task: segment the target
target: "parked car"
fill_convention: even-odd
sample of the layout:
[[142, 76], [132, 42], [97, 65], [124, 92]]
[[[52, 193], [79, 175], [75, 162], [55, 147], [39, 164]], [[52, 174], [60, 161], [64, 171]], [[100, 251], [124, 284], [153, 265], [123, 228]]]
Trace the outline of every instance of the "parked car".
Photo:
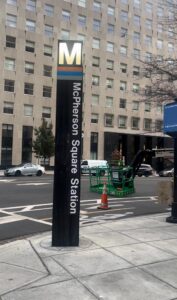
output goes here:
[[45, 173], [45, 168], [43, 166], [36, 164], [29, 163], [25, 163], [14, 167], [6, 169], [4, 172], [4, 175], [7, 176], [22, 176], [20, 175], [28, 176], [37, 175], [35, 176], [40, 176]]
[[141, 164], [137, 172], [137, 176], [142, 177], [140, 176], [145, 176], [147, 177], [153, 175], [154, 171], [151, 165], [147, 164]]
[[169, 168], [165, 169], [159, 172], [159, 176], [162, 177], [172, 177], [174, 174], [174, 168]]

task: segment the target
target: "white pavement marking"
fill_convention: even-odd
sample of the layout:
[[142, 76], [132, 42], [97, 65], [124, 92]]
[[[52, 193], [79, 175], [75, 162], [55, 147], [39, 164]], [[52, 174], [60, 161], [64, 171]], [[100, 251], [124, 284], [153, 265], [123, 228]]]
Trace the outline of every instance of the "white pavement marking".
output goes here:
[[7, 179], [0, 179], [0, 182], [4, 182], [7, 183], [15, 181], [15, 179], [9, 179], [11, 180]]
[[20, 221], [25, 219], [27, 218], [19, 215], [15, 215], [13, 216], [7, 216], [0, 218], [0, 224], [12, 223], [13, 222]]
[[19, 186], [33, 186], [46, 185], [51, 184], [49, 183], [24, 183], [22, 184], [16, 184]]
[[[121, 204], [111, 204], [111, 207], [114, 207], [112, 206], [117, 207], [121, 207], [125, 205]], [[86, 208], [89, 210], [90, 210], [98, 208], [98, 205], [90, 207]], [[97, 203], [100, 204], [101, 204], [101, 202]]]

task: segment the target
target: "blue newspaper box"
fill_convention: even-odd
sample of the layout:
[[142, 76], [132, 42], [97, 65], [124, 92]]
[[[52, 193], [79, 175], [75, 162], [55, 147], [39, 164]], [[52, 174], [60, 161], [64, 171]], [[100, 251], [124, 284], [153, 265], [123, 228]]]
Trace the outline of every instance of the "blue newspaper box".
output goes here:
[[164, 133], [176, 138], [177, 136], [177, 102], [172, 102], [174, 103], [170, 103], [164, 106], [164, 127], [163, 129]]

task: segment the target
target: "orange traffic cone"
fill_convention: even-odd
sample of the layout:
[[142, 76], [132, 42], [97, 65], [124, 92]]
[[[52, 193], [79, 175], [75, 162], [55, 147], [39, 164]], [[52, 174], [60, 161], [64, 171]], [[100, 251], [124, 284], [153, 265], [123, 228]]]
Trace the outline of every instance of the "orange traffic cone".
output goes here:
[[97, 208], [100, 209], [109, 209], [108, 206], [107, 190], [107, 188], [106, 183], [104, 183], [103, 190], [101, 197], [101, 205]]

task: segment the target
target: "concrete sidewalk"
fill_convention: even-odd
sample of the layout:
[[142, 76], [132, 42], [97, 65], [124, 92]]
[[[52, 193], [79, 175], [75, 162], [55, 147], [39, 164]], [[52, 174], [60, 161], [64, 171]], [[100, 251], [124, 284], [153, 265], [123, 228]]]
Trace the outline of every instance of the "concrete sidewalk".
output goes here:
[[165, 219], [169, 214], [159, 214], [142, 217], [135, 217], [112, 222], [106, 222], [101, 225], [91, 225], [80, 228], [80, 246], [68, 248], [51, 247], [51, 232], [33, 236], [28, 238], [11, 242], [0, 246], [0, 300], [71, 300], [92, 300], [96, 299], [115, 300], [150, 300], [177, 299], [177, 225], [166, 223]]

